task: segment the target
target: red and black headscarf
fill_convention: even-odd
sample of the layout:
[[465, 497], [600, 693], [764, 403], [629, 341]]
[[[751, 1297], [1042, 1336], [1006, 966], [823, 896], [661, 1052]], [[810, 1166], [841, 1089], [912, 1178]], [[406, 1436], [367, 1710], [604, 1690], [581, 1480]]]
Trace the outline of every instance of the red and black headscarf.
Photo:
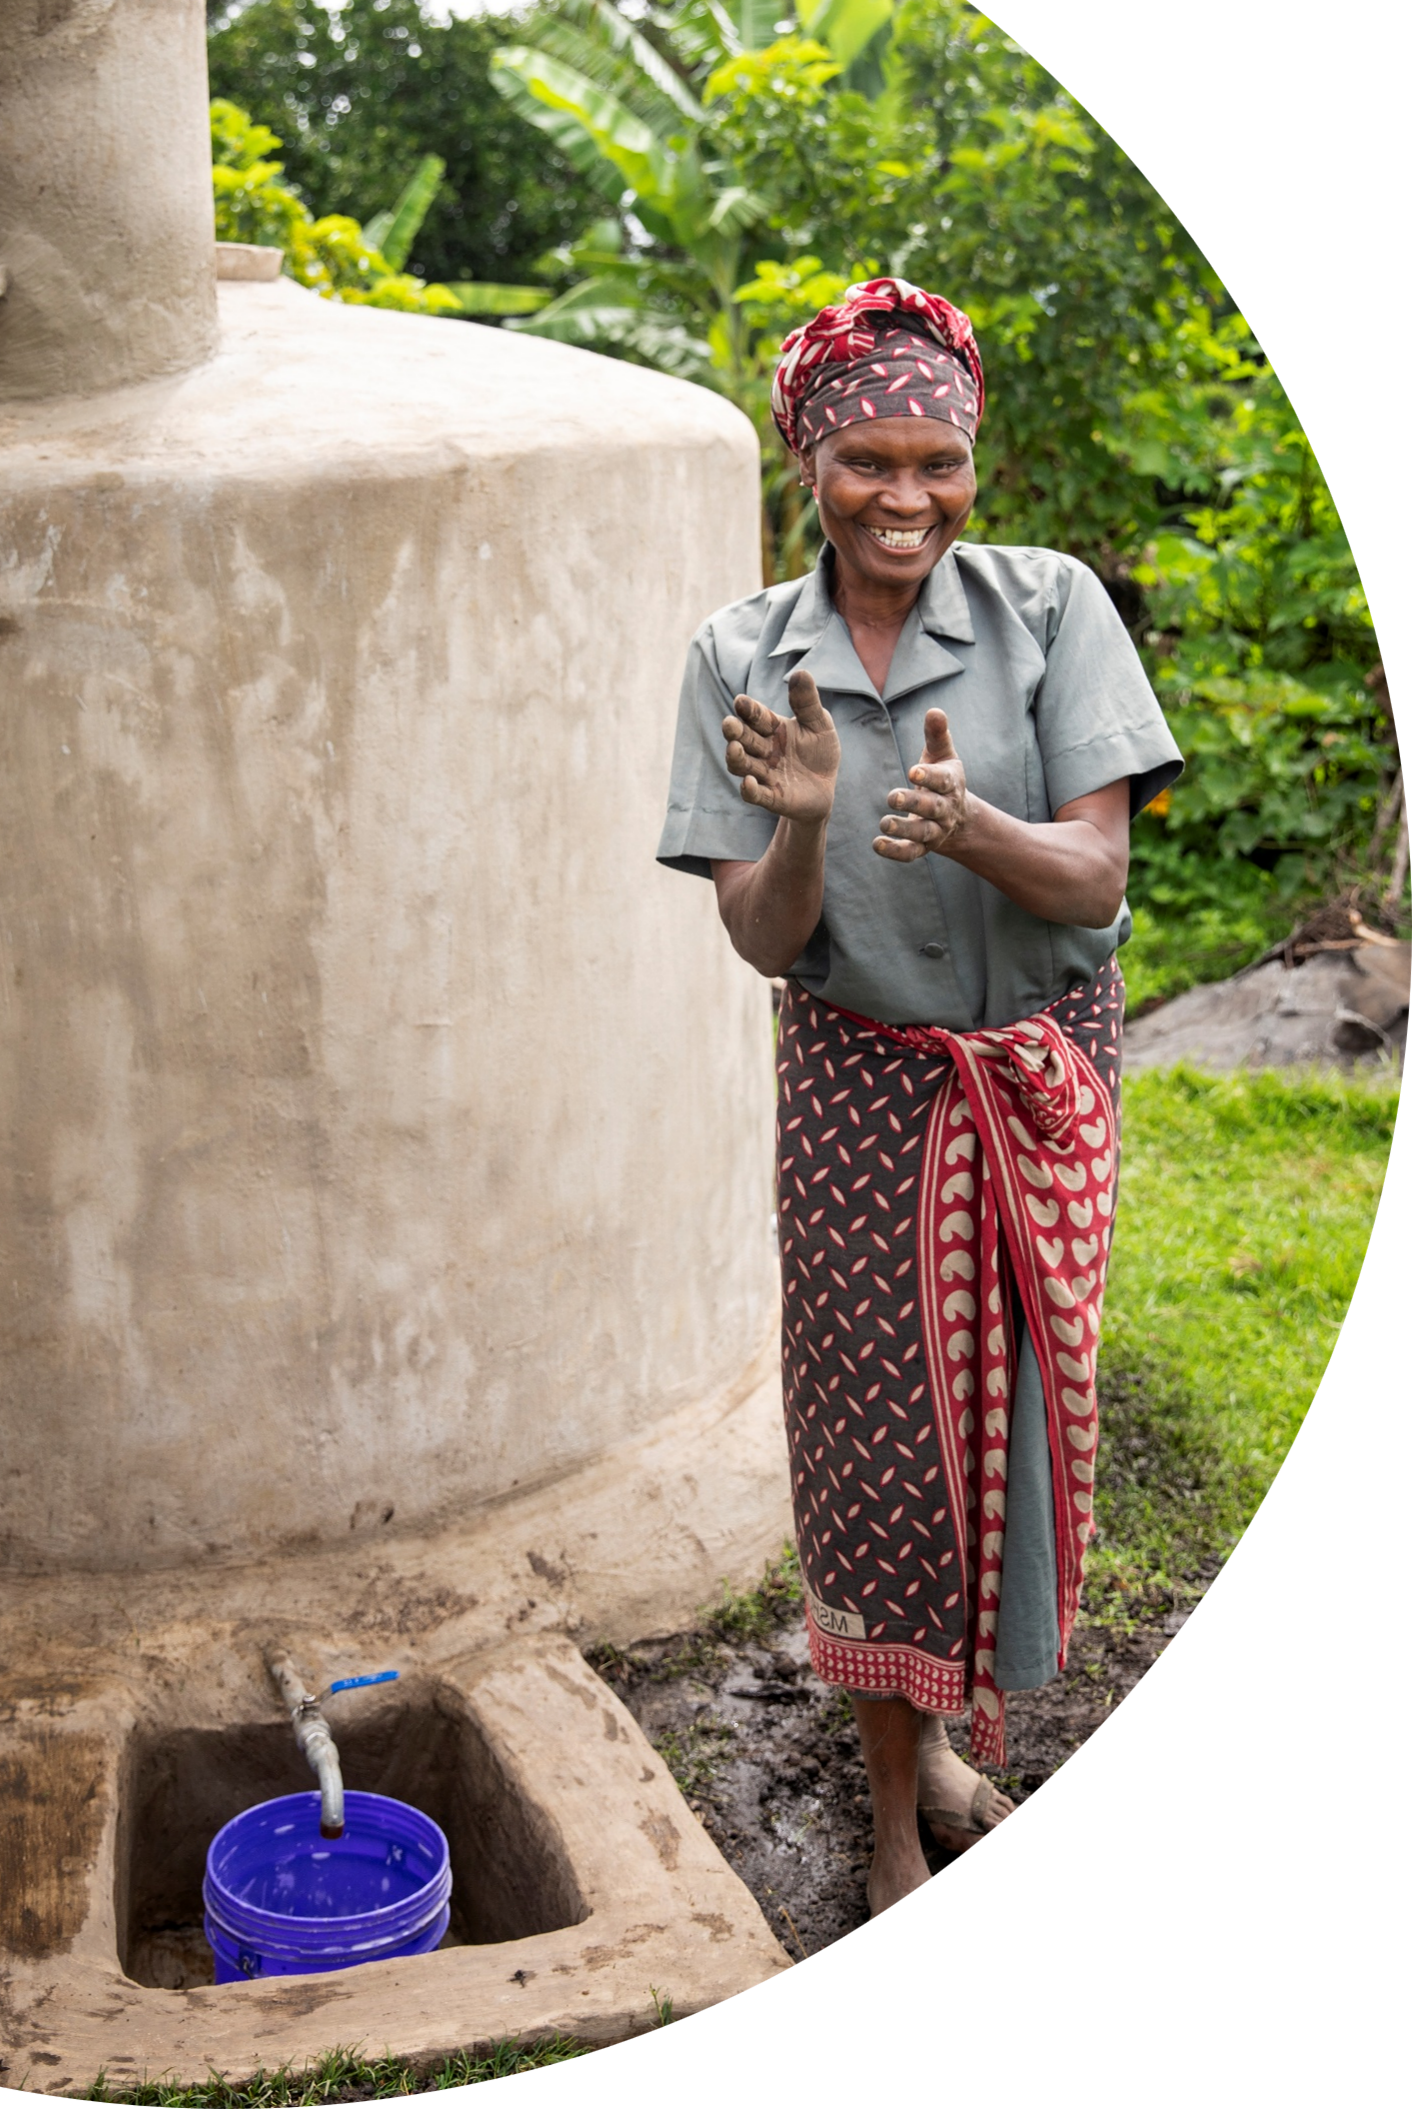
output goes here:
[[827, 307], [784, 339], [772, 391], [772, 412], [785, 442], [795, 454], [832, 431], [865, 419], [899, 416], [930, 417], [950, 422], [973, 441], [984, 407], [984, 379], [970, 319], [945, 300], [899, 278], [887, 277], [849, 286], [839, 304]]

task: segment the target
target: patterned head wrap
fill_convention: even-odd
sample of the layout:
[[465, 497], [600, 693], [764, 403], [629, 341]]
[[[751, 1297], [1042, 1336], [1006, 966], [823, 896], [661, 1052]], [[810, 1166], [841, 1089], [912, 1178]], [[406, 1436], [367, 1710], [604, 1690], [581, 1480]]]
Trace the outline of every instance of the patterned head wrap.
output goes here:
[[909, 415], [949, 421], [973, 440], [984, 408], [984, 383], [981, 361], [969, 319], [942, 298], [890, 276], [850, 286], [839, 304], [827, 307], [784, 339], [772, 390], [772, 415], [786, 443], [794, 453], [832, 431], [865, 419]]

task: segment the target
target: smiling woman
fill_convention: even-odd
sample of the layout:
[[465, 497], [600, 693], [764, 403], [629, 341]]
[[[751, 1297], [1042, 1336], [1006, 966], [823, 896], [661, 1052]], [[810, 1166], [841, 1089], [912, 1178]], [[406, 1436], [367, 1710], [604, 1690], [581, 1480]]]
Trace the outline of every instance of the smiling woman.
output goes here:
[[818, 570], [717, 612], [692, 641], [660, 861], [711, 877], [735, 949], [762, 974], [788, 977], [780, 1018], [778, 1172], [785, 1403], [797, 1533], [815, 1670], [852, 1693], [873, 1797], [876, 1848], [868, 1895], [877, 1912], [925, 1880], [915, 1809], [945, 1846], [967, 1846], [1009, 1813], [1010, 1803], [951, 1750], [942, 1720], [971, 1706], [971, 1755], [993, 1765], [1004, 1761], [1004, 1692], [1043, 1685], [1063, 1663], [1093, 1519], [1096, 1353], [1117, 1170], [1117, 1111], [1128, 820], [1180, 773], [1181, 761], [1122, 624], [1093, 573], [1062, 553], [961, 543], [976, 492], [972, 447], [985, 401], [981, 363], [968, 320], [943, 300], [894, 278], [857, 286], [785, 341], [773, 399], [777, 423], [816, 499], [827, 542]]

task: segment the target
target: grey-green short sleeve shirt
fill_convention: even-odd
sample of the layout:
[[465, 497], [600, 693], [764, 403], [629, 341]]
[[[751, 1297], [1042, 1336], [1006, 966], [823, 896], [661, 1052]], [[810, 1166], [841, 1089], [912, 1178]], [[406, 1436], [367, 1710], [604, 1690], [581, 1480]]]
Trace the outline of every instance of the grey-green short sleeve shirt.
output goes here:
[[935, 854], [907, 866], [882, 859], [871, 848], [888, 796], [922, 754], [925, 712], [944, 708], [973, 793], [1028, 822], [1046, 822], [1065, 802], [1127, 777], [1134, 814], [1180, 773], [1182, 761], [1128, 635], [1096, 575], [1072, 558], [1050, 550], [957, 544], [930, 574], [899, 640], [882, 696], [873, 688], [830, 597], [827, 566], [721, 609], [692, 640], [682, 691], [667, 816], [657, 858], [671, 867], [709, 876], [712, 860], [759, 860], [774, 832], [774, 818], [744, 804], [727, 767], [720, 722], [743, 692], [787, 716], [786, 677], [800, 667], [813, 675], [840, 735], [842, 758], [826, 846], [824, 907], [819, 928], [791, 971], [804, 986], [836, 1005], [888, 1022], [932, 1023], [957, 1031], [1006, 1024], [1035, 1012], [1093, 974], [1132, 930], [1127, 904], [1104, 931], [1050, 923], [1017, 907], [998, 888]]

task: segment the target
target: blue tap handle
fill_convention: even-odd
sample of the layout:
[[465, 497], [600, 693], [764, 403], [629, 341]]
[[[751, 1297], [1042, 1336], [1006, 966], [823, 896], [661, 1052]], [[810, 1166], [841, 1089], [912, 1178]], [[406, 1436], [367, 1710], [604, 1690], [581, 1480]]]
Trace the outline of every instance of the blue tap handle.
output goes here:
[[382, 1672], [336, 1680], [328, 1687], [328, 1697], [349, 1689], [381, 1684], [398, 1679], [400, 1673], [395, 1670], [387, 1670]]

